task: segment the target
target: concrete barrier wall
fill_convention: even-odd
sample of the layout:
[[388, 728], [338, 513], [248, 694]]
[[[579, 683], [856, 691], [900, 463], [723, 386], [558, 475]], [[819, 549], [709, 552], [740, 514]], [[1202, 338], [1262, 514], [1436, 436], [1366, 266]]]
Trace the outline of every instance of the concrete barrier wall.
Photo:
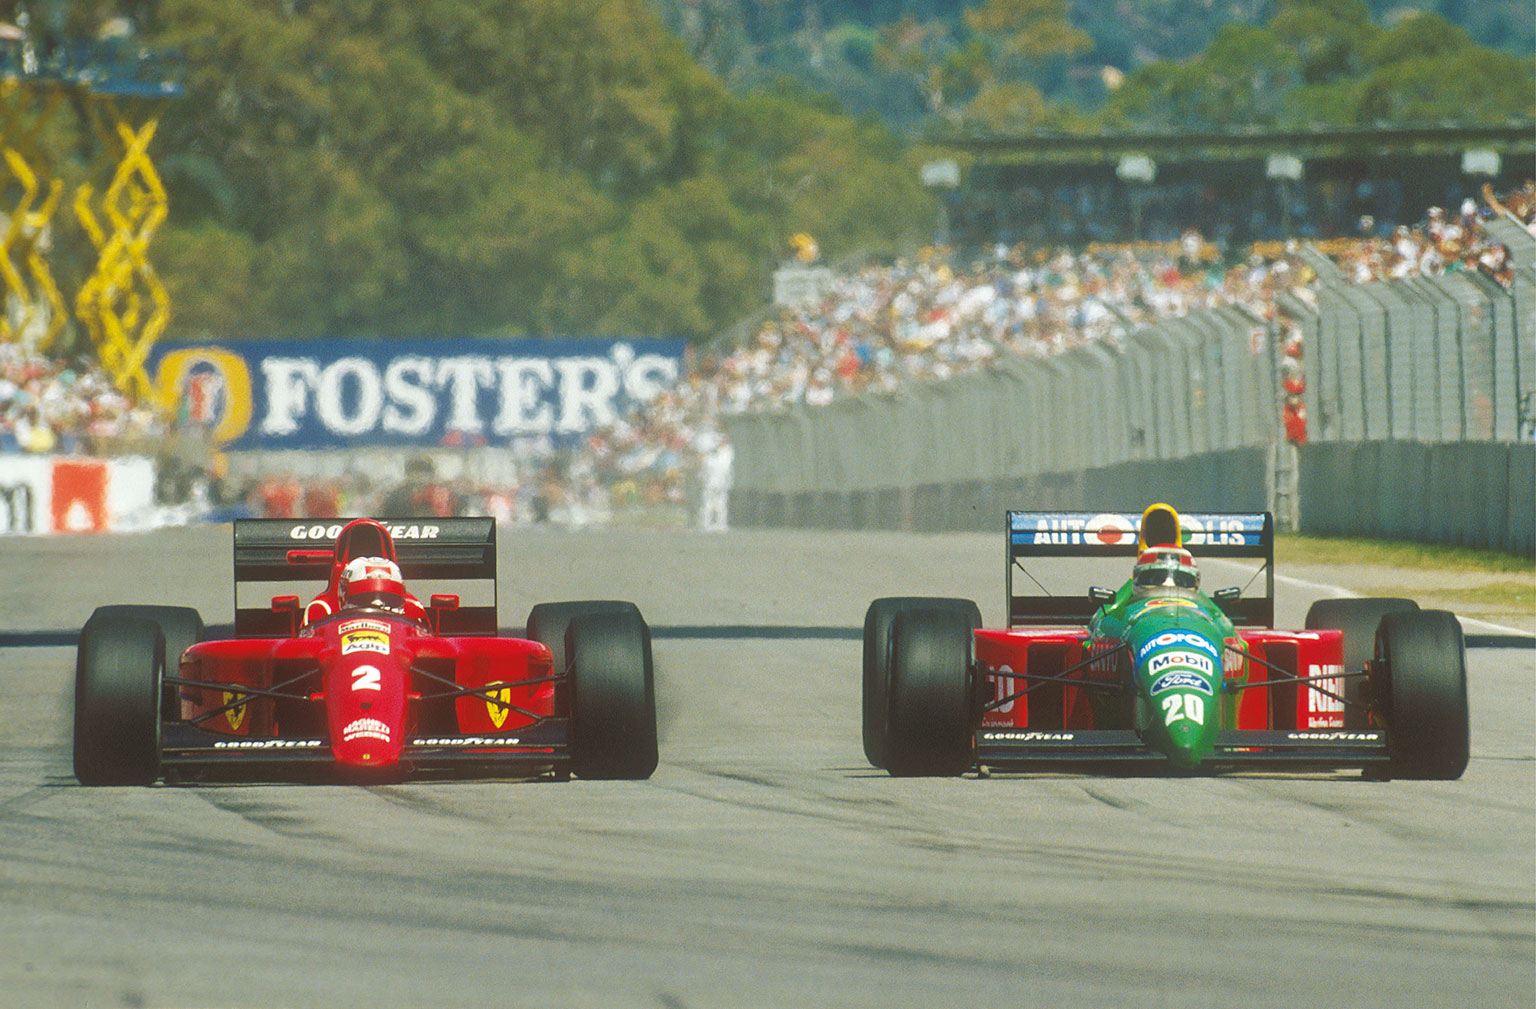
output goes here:
[[1281, 429], [1280, 327], [1236, 306], [1172, 319], [1130, 334], [1118, 344], [1093, 344], [1040, 360], [1008, 357], [981, 371], [884, 395], [845, 399], [820, 409], [799, 408], [728, 419], [737, 459], [731, 518], [734, 524], [841, 528], [992, 529], [1005, 508], [1136, 510], [1162, 498], [1185, 508], [1275, 511], [1282, 525], [1310, 533], [1368, 535], [1532, 552], [1532, 457], [1536, 444], [1536, 250], [1510, 247], [1517, 260], [1513, 285], [1506, 288], [1475, 272], [1365, 284], [1348, 284], [1328, 260], [1309, 252], [1320, 279], [1315, 307], [1292, 295], [1280, 300], [1303, 336], [1309, 439], [1298, 456]]
[[1435, 444], [1400, 441], [1313, 444], [1299, 449], [1300, 528], [1309, 533], [1431, 542], [1528, 554], [1536, 553], [1536, 444], [1476, 443]]
[[1006, 510], [1023, 508], [1086, 511], [1138, 511], [1157, 499], [1176, 502], [1179, 508], [1216, 511], [1260, 511], [1271, 507], [1266, 489], [1272, 478], [1272, 451], [1265, 446], [1211, 452], [1170, 461], [1133, 461], [1108, 467], [985, 480], [932, 482], [840, 492], [822, 490], [776, 491], [739, 487], [730, 496], [730, 520], [733, 525], [835, 529], [902, 529], [928, 532], [997, 530]]

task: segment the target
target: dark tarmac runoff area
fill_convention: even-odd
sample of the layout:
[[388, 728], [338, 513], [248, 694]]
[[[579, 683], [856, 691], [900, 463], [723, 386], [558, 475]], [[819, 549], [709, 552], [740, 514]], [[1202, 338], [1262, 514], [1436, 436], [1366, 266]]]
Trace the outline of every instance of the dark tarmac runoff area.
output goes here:
[[[432, 782], [363, 786], [243, 784], [84, 789], [71, 775], [72, 636], [96, 606], [123, 601], [195, 605], [213, 626], [231, 621], [230, 530], [212, 525], [104, 538], [0, 538], [0, 563], [11, 576], [0, 610], [0, 1007], [411, 1007], [415, 1006], [770, 1007], [790, 1006], [1505, 1007], [1536, 1005], [1536, 654], [1529, 620], [1468, 624], [1472, 761], [1458, 782], [1364, 781], [1355, 772], [1178, 778], [1045, 775], [896, 780], [867, 766], [860, 744], [860, 627], [869, 600], [884, 594], [974, 597], [989, 627], [1003, 619], [1003, 545], [999, 535], [741, 531], [502, 531], [500, 541], [500, 623], [517, 628], [534, 602], [582, 598], [631, 598], [654, 627], [662, 763], [648, 782]], [[1297, 628], [1314, 598], [1381, 587], [1346, 569], [1280, 567], [1277, 624]]]

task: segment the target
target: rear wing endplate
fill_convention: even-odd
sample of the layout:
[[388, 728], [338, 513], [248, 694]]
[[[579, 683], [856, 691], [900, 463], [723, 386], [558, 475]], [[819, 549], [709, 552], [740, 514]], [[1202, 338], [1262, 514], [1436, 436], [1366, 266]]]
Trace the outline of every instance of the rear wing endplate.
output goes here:
[[[1007, 511], [1006, 515], [1007, 549], [1006, 575], [1009, 626], [1086, 624], [1101, 605], [1087, 595], [1015, 595], [1014, 569], [1026, 570], [1022, 561], [1031, 558], [1062, 557], [1136, 557], [1140, 514], [1043, 511]], [[1274, 616], [1274, 522], [1270, 512], [1238, 513], [1186, 512], [1179, 515], [1185, 548], [1198, 557], [1254, 558], [1263, 560], [1264, 596], [1246, 597], [1220, 603], [1227, 616], [1237, 625], [1273, 627]]]
[[[491, 605], [469, 606], [442, 614], [441, 634], [496, 634], [496, 526], [493, 518], [415, 518], [378, 518], [389, 531], [407, 589], [414, 580], [489, 581]], [[332, 549], [342, 529], [351, 519], [331, 519], [237, 519], [233, 524], [233, 565], [236, 594], [235, 629], [236, 636], [281, 636], [287, 634], [287, 616], [270, 613], [269, 609], [239, 608], [239, 586], [257, 582], [317, 581], [316, 593], [330, 577], [331, 560], [288, 562], [289, 551]]]

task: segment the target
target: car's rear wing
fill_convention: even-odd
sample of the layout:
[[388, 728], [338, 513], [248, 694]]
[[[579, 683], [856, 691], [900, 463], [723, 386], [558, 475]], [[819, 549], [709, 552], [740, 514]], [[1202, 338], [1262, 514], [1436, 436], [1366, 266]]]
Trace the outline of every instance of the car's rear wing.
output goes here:
[[[1014, 570], [1027, 571], [1023, 562], [1030, 558], [1065, 557], [1136, 557], [1140, 515], [1126, 513], [1010, 511], [1006, 512], [1008, 626], [1086, 624], [1102, 604], [1088, 595], [1015, 595]], [[1254, 558], [1263, 560], [1264, 596], [1215, 600], [1237, 625], [1273, 627], [1274, 617], [1274, 526], [1271, 512], [1253, 513], [1179, 513], [1185, 548], [1198, 557]]]
[[[477, 604], [442, 613], [439, 629], [442, 634], [493, 634], [497, 632], [496, 579], [496, 525], [492, 518], [419, 518], [378, 518], [389, 531], [408, 590], [416, 580], [447, 580], [459, 585], [471, 582], [489, 583], [489, 605], [482, 604], [486, 592], [477, 592]], [[236, 597], [235, 628], [236, 636], [280, 636], [288, 633], [288, 617], [265, 608], [240, 607], [240, 585], [256, 582], [319, 582], [317, 593], [329, 579], [332, 560], [299, 556], [290, 559], [290, 551], [323, 551], [334, 547], [337, 537], [350, 519], [237, 519], [233, 524], [233, 566]]]

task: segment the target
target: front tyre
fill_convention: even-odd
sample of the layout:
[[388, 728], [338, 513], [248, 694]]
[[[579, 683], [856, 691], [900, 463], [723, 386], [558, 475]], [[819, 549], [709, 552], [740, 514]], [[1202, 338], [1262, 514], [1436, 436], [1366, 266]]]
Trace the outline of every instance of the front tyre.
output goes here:
[[658, 762], [654, 677], [650, 631], [638, 612], [606, 611], [573, 616], [566, 633], [571, 729], [571, 769], [577, 776], [590, 779], [646, 779], [652, 774]]
[[882, 769], [886, 767], [888, 708], [892, 624], [899, 613], [919, 609], [940, 610], [964, 614], [973, 628], [981, 626], [980, 612], [975, 602], [967, 599], [935, 597], [883, 597], [873, 601], [867, 610], [863, 628], [862, 675], [862, 737], [864, 752], [871, 765]]
[[892, 624], [885, 766], [894, 776], [955, 776], [963, 773], [973, 765], [973, 704], [972, 645], [974, 626], [966, 613], [949, 610], [912, 610], [898, 613]]
[[1378, 713], [1387, 730], [1390, 775], [1401, 778], [1450, 780], [1461, 777], [1468, 763], [1470, 739], [1464, 642], [1461, 626], [1453, 614], [1444, 610], [1389, 613], [1380, 620], [1370, 677]]
[[166, 651], [164, 636], [156, 623], [138, 616], [97, 611], [82, 630], [77, 652], [73, 752], [75, 775], [83, 785], [149, 785], [159, 778], [161, 697]]

